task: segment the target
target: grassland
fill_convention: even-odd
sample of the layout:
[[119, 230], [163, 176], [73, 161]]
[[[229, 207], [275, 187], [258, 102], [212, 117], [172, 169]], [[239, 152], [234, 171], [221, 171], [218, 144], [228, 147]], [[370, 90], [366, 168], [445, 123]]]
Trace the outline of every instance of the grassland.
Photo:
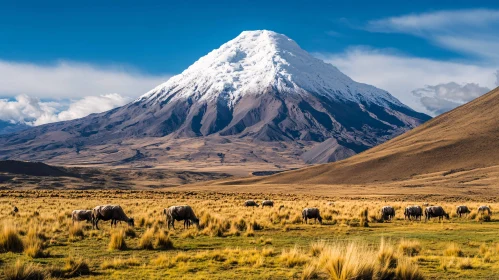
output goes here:
[[[136, 191], [39, 191], [0, 191], [0, 271], [3, 278], [28, 270], [39, 272], [48, 277], [112, 279], [235, 279], [346, 279], [339, 276], [335, 278], [335, 263], [344, 263], [344, 275], [349, 267], [351, 273], [368, 273], [372, 270], [379, 276], [401, 277], [412, 271], [414, 280], [421, 274], [428, 279], [490, 279], [499, 273], [499, 223], [493, 212], [491, 222], [483, 222], [474, 210], [468, 218], [458, 218], [453, 213], [450, 220], [425, 222], [403, 220], [403, 208], [408, 205], [427, 203], [441, 205], [451, 214], [459, 203], [456, 198], [438, 200], [416, 200], [412, 197], [366, 197], [346, 198], [283, 194], [261, 195], [238, 193]], [[91, 225], [83, 222], [72, 225], [70, 215], [72, 209], [91, 209], [98, 204], [120, 204], [128, 215], [135, 218], [136, 224], [133, 230], [123, 223], [115, 229], [111, 229], [108, 222], [101, 222], [101, 230], [92, 230]], [[183, 229], [181, 223], [177, 223], [177, 230], [166, 229], [162, 209], [168, 206], [190, 204], [200, 219], [201, 228]], [[320, 207], [324, 224], [301, 224], [301, 210], [305, 207]], [[261, 200], [265, 198], [274, 199], [275, 208], [246, 208], [242, 206], [245, 199]], [[396, 220], [381, 222], [378, 214], [380, 207], [391, 204], [397, 211]], [[483, 203], [479, 200], [463, 202], [473, 209]], [[360, 214], [367, 209], [368, 228], [363, 226], [366, 217]], [[14, 205], [19, 208], [19, 213], [11, 214]], [[488, 203], [493, 209], [499, 209], [499, 204]]]

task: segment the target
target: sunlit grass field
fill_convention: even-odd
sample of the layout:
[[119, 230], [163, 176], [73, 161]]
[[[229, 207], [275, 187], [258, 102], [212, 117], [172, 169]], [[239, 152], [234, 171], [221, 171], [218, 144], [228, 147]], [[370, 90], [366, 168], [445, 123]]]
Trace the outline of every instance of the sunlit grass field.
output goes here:
[[[490, 205], [494, 212], [499, 205], [476, 201], [459, 203], [454, 201], [406, 201], [402, 198], [370, 198], [340, 199], [302, 195], [267, 195], [197, 192], [100, 191], [0, 191], [0, 276], [11, 280], [27, 272], [42, 278], [153, 279], [371, 279], [493, 279], [499, 275], [499, 224], [493, 213], [490, 221], [484, 222], [481, 215], [476, 213], [476, 208], [483, 204]], [[71, 223], [71, 211], [75, 209], [89, 209], [102, 204], [120, 204], [128, 216], [135, 218], [135, 228], [130, 228], [123, 222], [115, 229], [110, 229], [110, 222], [100, 222], [100, 230], [94, 230], [88, 222]], [[183, 222], [176, 222], [176, 230], [166, 228], [165, 217], [162, 210], [168, 206], [185, 204], [191, 205], [200, 221], [200, 228], [183, 229]], [[412, 221], [404, 220], [403, 210], [406, 206], [424, 203], [442, 206], [451, 216], [451, 220]], [[322, 224], [302, 224], [301, 210], [306, 207], [318, 207], [324, 220]], [[247, 198], [260, 201], [266, 198], [274, 200], [274, 208], [247, 208], [242, 205]], [[396, 219], [392, 221], [381, 221], [379, 211], [385, 204], [396, 208]], [[467, 218], [457, 218], [454, 207], [464, 203], [473, 210]], [[18, 213], [11, 213], [14, 206], [20, 208]]]

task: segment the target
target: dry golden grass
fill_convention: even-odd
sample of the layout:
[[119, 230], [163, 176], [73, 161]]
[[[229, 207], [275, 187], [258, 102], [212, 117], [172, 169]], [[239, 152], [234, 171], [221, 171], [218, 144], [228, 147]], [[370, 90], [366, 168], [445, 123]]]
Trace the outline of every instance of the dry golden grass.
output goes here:
[[5, 222], [4, 224], [0, 230], [0, 252], [22, 252], [24, 249], [24, 245], [16, 230], [13, 226], [9, 225]]
[[6, 266], [3, 271], [3, 277], [8, 280], [42, 280], [47, 278], [47, 274], [40, 266], [30, 263], [26, 263], [18, 259], [14, 264], [10, 266]]
[[404, 255], [409, 256], [416, 256], [420, 253], [421, 249], [421, 245], [419, 241], [415, 240], [406, 240], [404, 239], [399, 242], [399, 249]]
[[123, 250], [127, 249], [127, 246], [125, 240], [125, 235], [124, 230], [114, 230], [111, 234], [109, 245], [109, 250]]
[[298, 265], [302, 265], [308, 262], [309, 259], [307, 255], [302, 252], [299, 248], [295, 246], [295, 247], [288, 250], [283, 250], [281, 254], [279, 259], [281, 263], [282, 263], [287, 267], [294, 267]]
[[445, 249], [444, 254], [445, 256], [456, 257], [463, 257], [464, 255], [464, 254], [461, 248], [458, 244], [454, 243], [452, 243], [448, 245], [449, 246]]
[[[412, 197], [376, 199], [367, 198], [361, 199], [337, 198], [306, 195], [274, 195], [270, 198], [285, 208], [248, 208], [241, 206], [246, 199], [259, 199], [251, 194], [206, 193], [188, 192], [183, 193], [136, 191], [67, 192], [47, 191], [4, 193], [0, 192], [0, 204], [9, 205], [14, 199], [20, 210], [16, 216], [10, 215], [10, 207], [0, 208], [0, 216], [5, 224], [0, 231], [0, 240], [16, 240], [20, 250], [0, 254], [0, 269], [14, 266], [17, 259], [39, 264], [35, 268], [52, 277], [78, 277], [89, 274], [99, 279], [138, 277], [157, 278], [187, 278], [254, 279], [264, 275], [271, 278], [334, 279], [359, 279], [363, 277], [375, 277], [387, 279], [422, 279], [424, 274], [431, 278], [441, 278], [451, 271], [450, 278], [487, 278], [489, 270], [494, 269], [499, 265], [499, 241], [493, 233], [499, 229], [494, 220], [489, 223], [479, 223], [472, 219], [452, 218], [448, 221], [408, 221], [403, 219], [403, 210], [407, 205], [420, 204], [424, 201], [441, 205], [450, 213], [455, 208], [456, 202], [426, 197], [416, 200]], [[102, 223], [101, 230], [92, 230], [90, 224], [79, 223], [72, 226], [70, 215], [72, 209], [88, 208], [104, 203], [121, 204], [126, 213], [137, 220], [136, 227], [130, 228], [124, 222], [111, 230], [108, 222]], [[190, 204], [200, 220], [200, 228], [183, 229], [182, 223], [177, 223], [176, 229], [167, 230], [162, 213], [164, 207], [178, 204]], [[319, 207], [323, 216], [329, 215], [322, 225], [301, 223], [301, 210], [306, 207]], [[397, 214], [393, 221], [385, 222], [369, 218], [369, 227], [362, 227], [362, 219], [378, 214], [383, 205], [393, 205]], [[475, 208], [482, 202], [469, 202], [470, 207]], [[490, 203], [494, 209], [499, 209], [499, 204]], [[391, 239], [380, 239], [385, 234]], [[15, 244], [11, 241], [0, 244]]]

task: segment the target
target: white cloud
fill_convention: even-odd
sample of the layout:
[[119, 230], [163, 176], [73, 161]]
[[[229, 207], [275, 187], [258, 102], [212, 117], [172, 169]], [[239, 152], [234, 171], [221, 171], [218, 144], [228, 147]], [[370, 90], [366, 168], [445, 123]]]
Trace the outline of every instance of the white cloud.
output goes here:
[[499, 61], [499, 55], [497, 51], [499, 48], [499, 38], [496, 33], [499, 27], [499, 10], [485, 9], [471, 9], [467, 10], [441, 11], [426, 13], [405, 15], [370, 21], [365, 29], [374, 32], [403, 33], [425, 38], [439, 46], [459, 52], [468, 54], [485, 59], [491, 59], [495, 61]]
[[441, 114], [455, 108], [456, 107], [466, 103], [490, 91], [490, 89], [486, 87], [482, 87], [474, 83], [470, 83], [461, 85], [451, 81], [450, 83], [440, 84], [433, 86], [428, 85], [423, 88], [416, 89], [412, 91], [412, 94], [418, 98], [424, 107], [435, 115]]
[[170, 76], [166, 75], [158, 76], [141, 74], [135, 71], [131, 71], [120, 68], [114, 68], [110, 67], [104, 68], [93, 65], [68, 62], [61, 62], [54, 65], [39, 65], [35, 64], [4, 61], [0, 60], [0, 96], [9, 97], [24, 94], [29, 96], [43, 99], [48, 98], [54, 99], [61, 98], [82, 98], [89, 95], [96, 96], [116, 92], [123, 96], [126, 96], [134, 98], [139, 96], [167, 80]]
[[[355, 80], [361, 82], [373, 85], [386, 90], [403, 102], [414, 109], [428, 114], [435, 115], [434, 109], [430, 110], [423, 103], [420, 97], [411, 94], [411, 90], [423, 88], [427, 85], [435, 85], [446, 84], [452, 82], [462, 85], [475, 83], [481, 87], [493, 88], [497, 82], [497, 68], [463, 63], [459, 62], [448, 62], [422, 58], [411, 57], [393, 53], [357, 47], [358, 48], [352, 48], [343, 53], [335, 54], [317, 54], [318, 57], [336, 66], [343, 72]], [[460, 100], [454, 100], [456, 104], [460, 104]]]
[[18, 95], [14, 100], [0, 99], [0, 120], [16, 123], [24, 123], [30, 125], [39, 125], [53, 122], [69, 120], [83, 117], [93, 113], [98, 113], [113, 109], [113, 108], [124, 105], [130, 101], [130, 99], [115, 93], [96, 96], [87, 96], [80, 99], [71, 101], [67, 100], [46, 102], [40, 101], [40, 99], [26, 95]]

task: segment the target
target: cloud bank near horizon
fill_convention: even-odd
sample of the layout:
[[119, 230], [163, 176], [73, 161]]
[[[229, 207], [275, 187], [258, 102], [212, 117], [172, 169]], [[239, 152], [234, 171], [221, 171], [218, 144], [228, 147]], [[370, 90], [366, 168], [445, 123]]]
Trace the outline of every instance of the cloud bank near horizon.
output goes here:
[[[461, 96], [472, 96], [477, 97], [489, 91], [499, 85], [499, 70], [495, 67], [484, 66], [461, 62], [451, 62], [406, 56], [391, 52], [360, 47], [354, 47], [343, 53], [333, 54], [321, 53], [316, 56], [335, 66], [356, 81], [373, 85], [389, 92], [405, 104], [418, 111], [435, 116], [447, 111], [472, 100], [468, 98], [462, 99]], [[453, 94], [446, 97], [445, 101], [435, 102], [430, 106], [428, 98], [438, 98], [438, 93], [429, 89], [442, 90], [449, 84], [453, 85], [452, 90]], [[413, 94], [420, 91], [425, 88], [425, 95]], [[475, 89], [472, 95], [468, 94], [471, 88]]]
[[171, 76], [167, 75], [158, 76], [142, 74], [134, 70], [130, 70], [123, 67], [104, 67], [88, 64], [69, 62], [61, 62], [51, 65], [41, 65], [30, 63], [23, 63], [4, 61], [0, 60], [0, 96], [5, 98], [0, 99], [0, 120], [12, 123], [18, 123], [30, 125], [39, 125], [53, 122], [69, 120], [83, 117], [93, 113], [100, 113], [124, 105], [139, 96], [167, 80]]

